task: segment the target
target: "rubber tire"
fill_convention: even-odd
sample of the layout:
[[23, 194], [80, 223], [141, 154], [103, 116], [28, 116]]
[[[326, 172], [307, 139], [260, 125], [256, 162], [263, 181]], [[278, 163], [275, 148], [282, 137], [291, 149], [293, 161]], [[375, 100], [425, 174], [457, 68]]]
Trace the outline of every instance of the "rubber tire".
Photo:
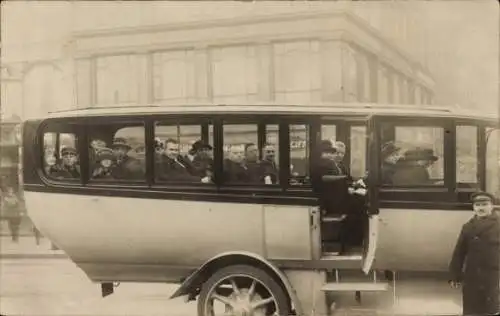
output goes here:
[[257, 280], [266, 286], [271, 292], [271, 293], [275, 298], [281, 316], [287, 316], [291, 315], [288, 296], [279, 284], [267, 273], [261, 269], [246, 265], [233, 265], [220, 269], [209, 278], [202, 286], [197, 302], [197, 310], [198, 316], [207, 316], [204, 310], [204, 306], [207, 299], [208, 293], [213, 286], [221, 280], [231, 275], [236, 275], [240, 274], [247, 275]]

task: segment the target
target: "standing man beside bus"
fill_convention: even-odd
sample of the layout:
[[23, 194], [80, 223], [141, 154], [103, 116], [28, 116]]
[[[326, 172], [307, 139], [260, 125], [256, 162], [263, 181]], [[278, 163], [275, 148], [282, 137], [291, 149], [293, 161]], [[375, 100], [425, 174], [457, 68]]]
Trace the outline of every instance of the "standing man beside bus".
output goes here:
[[463, 315], [492, 315], [500, 313], [500, 217], [492, 211], [494, 198], [490, 193], [479, 192], [472, 195], [474, 217], [464, 224], [455, 247], [450, 264], [450, 285], [456, 289], [462, 284], [463, 306]]

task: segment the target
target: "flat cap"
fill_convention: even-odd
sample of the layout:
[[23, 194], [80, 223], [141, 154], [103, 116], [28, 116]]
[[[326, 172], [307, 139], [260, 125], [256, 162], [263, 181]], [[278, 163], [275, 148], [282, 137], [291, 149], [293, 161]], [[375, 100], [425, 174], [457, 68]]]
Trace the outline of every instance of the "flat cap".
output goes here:
[[480, 191], [472, 194], [471, 195], [471, 200], [474, 204], [474, 202], [483, 201], [489, 201], [493, 202], [495, 201], [495, 197], [491, 194], [487, 192], [481, 191]]

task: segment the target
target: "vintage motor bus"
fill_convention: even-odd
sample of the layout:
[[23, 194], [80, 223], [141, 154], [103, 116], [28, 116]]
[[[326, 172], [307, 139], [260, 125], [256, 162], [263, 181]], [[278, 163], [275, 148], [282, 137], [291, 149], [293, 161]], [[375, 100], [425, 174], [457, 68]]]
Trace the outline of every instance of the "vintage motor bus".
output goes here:
[[[498, 123], [493, 116], [480, 116], [456, 109], [403, 105], [337, 104], [299, 105], [267, 104], [239, 105], [151, 106], [83, 109], [53, 113], [41, 119], [26, 121], [23, 126], [24, 170], [24, 189], [28, 212], [40, 231], [67, 254], [93, 282], [100, 283], [104, 296], [112, 293], [116, 282], [165, 282], [181, 284], [171, 298], [184, 296], [187, 301], [197, 299], [198, 315], [326, 315], [337, 293], [350, 293], [360, 304], [361, 292], [389, 293], [392, 298], [397, 297], [395, 272], [446, 273], [450, 256], [461, 226], [471, 216], [469, 194], [480, 189], [498, 194]], [[367, 177], [367, 211], [352, 234], [360, 234], [359, 243], [339, 252], [329, 232], [341, 229], [345, 216], [325, 216], [318, 208], [318, 199], [313, 193], [310, 178], [314, 165], [313, 154], [324, 139], [344, 142], [346, 149], [343, 161], [354, 179]], [[383, 166], [389, 161], [398, 162], [415, 148], [426, 149], [428, 163], [420, 166], [427, 175], [426, 182], [383, 182]], [[248, 162], [246, 171], [251, 171], [251, 160], [265, 161], [275, 173], [273, 182], [230, 175], [242, 159]], [[201, 151], [213, 163], [200, 173], [185, 172]], [[392, 144], [399, 149], [387, 155], [384, 144]]]

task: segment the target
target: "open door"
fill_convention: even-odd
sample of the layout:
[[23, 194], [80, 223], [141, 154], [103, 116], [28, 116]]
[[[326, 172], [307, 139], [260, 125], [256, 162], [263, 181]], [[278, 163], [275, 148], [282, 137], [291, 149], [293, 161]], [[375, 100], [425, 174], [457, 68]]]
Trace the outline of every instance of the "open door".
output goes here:
[[368, 172], [367, 176], [368, 196], [368, 228], [367, 237], [364, 248], [363, 265], [362, 269], [365, 274], [369, 273], [372, 267], [375, 257], [378, 244], [379, 226], [379, 176], [380, 164], [379, 160], [380, 154], [380, 150], [378, 126], [376, 117], [373, 116], [368, 119], [367, 126], [367, 160]]

